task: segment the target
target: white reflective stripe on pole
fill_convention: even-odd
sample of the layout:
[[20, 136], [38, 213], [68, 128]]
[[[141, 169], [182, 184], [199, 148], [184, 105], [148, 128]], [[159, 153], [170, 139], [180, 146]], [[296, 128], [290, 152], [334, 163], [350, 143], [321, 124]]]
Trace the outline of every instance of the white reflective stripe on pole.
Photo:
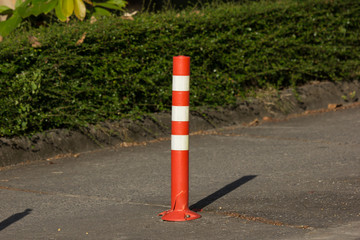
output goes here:
[[171, 150], [177, 150], [181, 151], [185, 150], [189, 150], [189, 136], [187, 135], [172, 135], [171, 138]]
[[172, 121], [189, 121], [189, 106], [172, 106]]
[[190, 76], [179, 76], [173, 75], [173, 81], [172, 90], [175, 91], [189, 91], [190, 80]]

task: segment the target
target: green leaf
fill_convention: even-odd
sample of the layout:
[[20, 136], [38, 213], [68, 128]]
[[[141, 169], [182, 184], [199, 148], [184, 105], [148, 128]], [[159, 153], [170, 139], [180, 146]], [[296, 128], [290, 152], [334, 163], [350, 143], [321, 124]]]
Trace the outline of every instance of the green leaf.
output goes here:
[[84, 0], [74, 0], [74, 12], [77, 18], [81, 20], [83, 20], [85, 18], [86, 14], [86, 7], [83, 1]]
[[43, 13], [46, 14], [55, 8], [55, 7], [58, 2], [58, 0], [46, 0], [48, 1], [40, 0], [31, 0], [33, 1], [29, 1], [23, 2], [26, 4], [22, 4], [18, 9], [15, 10], [19, 11], [21, 17], [24, 18], [28, 17], [32, 15], [37, 16]]
[[62, 8], [61, 6], [62, 13], [66, 18], [71, 16], [73, 14], [74, 8], [74, 1], [72, 0], [59, 0], [62, 1]]
[[346, 32], [346, 28], [343, 26], [341, 26], [337, 29], [339, 29], [340, 33], [345, 34]]
[[27, 11], [28, 7], [31, 3], [31, 0], [27, 0], [23, 2], [18, 6], [16, 7], [14, 11], [19, 13], [19, 15], [23, 18], [25, 18], [29, 16], [28, 14], [27, 16]]
[[0, 22], [0, 34], [1, 36], [5, 36], [9, 35], [12, 31], [16, 29], [19, 24], [21, 23], [22, 19], [18, 12], [15, 11], [13, 15], [8, 19], [6, 21]]
[[62, 2], [63, 1], [59, 0], [58, 4], [55, 8], [55, 13], [59, 20], [63, 22], [64, 22], [68, 19], [63, 15], [62, 10]]
[[93, 3], [94, 6], [99, 6], [110, 9], [118, 10], [122, 10], [124, 8], [113, 4], [107, 3]]
[[34, 94], [38, 87], [34, 82], [31, 82], [31, 87], [33, 95]]
[[93, 15], [96, 16], [111, 16], [111, 13], [108, 11], [100, 7], [95, 7], [95, 11]]
[[32, 3], [32, 4], [34, 7], [34, 12], [38, 13], [36, 14], [38, 15], [42, 13], [48, 14], [46, 13], [48, 13], [54, 9], [58, 2], [58, 0], [46, 0], [48, 1], [40, 0], [33, 0]]
[[28, 122], [24, 121], [21, 123], [22, 129], [25, 129], [27, 125], [27, 123]]
[[15, 9], [19, 7], [23, 2], [22, 0], [17, 0], [15, 4]]
[[0, 6], [0, 14], [4, 14], [8, 11], [12, 11], [14, 10], [6, 6]]
[[110, 0], [105, 3], [107, 3], [116, 5], [120, 7], [125, 7], [127, 3], [126, 1], [122, 0]]

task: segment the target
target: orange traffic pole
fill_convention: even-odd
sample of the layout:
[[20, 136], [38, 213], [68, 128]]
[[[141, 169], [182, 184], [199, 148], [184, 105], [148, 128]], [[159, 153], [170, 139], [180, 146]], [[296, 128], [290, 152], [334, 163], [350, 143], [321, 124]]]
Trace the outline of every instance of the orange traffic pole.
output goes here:
[[173, 70], [172, 93], [172, 122], [171, 145], [171, 209], [160, 214], [165, 221], [184, 221], [196, 219], [202, 216], [194, 212], [189, 209], [189, 138], [189, 105], [190, 71], [190, 57], [186, 56], [175, 56], [173, 59]]

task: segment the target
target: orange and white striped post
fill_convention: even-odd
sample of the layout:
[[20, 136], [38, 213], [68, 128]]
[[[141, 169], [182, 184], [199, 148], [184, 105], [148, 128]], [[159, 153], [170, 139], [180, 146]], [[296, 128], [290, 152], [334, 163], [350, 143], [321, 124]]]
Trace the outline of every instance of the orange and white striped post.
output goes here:
[[189, 101], [190, 79], [190, 57], [186, 56], [175, 56], [173, 59], [173, 70], [172, 93], [172, 122], [171, 145], [171, 209], [159, 214], [166, 221], [184, 221], [196, 219], [202, 216], [194, 212], [189, 209], [189, 129]]

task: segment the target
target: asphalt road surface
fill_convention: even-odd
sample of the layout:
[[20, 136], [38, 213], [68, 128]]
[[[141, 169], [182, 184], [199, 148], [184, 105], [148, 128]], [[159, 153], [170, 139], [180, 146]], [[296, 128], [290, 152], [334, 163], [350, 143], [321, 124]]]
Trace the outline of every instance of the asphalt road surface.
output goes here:
[[287, 121], [262, 124], [255, 127], [238, 126], [192, 135], [190, 139], [190, 208], [201, 209], [202, 218], [185, 222], [164, 222], [157, 214], [170, 208], [170, 140], [165, 140], [137, 146], [104, 149], [7, 168], [0, 171], [0, 240], [29, 239], [245, 239], [249, 240], [270, 239], [290, 240], [305, 239], [313, 240], [328, 239], [351, 240], [360, 239], [360, 107], [351, 109], [306, 116]]

